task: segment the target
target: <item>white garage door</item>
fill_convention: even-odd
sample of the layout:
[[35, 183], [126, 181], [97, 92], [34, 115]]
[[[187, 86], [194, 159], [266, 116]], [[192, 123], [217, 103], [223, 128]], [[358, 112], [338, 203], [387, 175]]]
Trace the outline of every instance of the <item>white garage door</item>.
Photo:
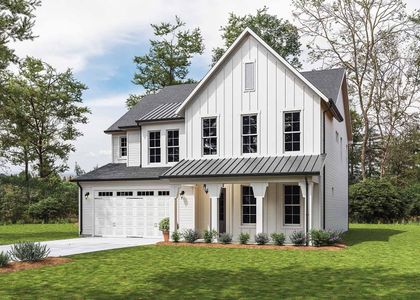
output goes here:
[[162, 236], [158, 226], [161, 219], [169, 216], [169, 201], [168, 196], [158, 196], [158, 191], [153, 191], [154, 196], [127, 196], [122, 192], [113, 192], [111, 196], [95, 197], [94, 205], [95, 233], [96, 236], [107, 236], [158, 237]]

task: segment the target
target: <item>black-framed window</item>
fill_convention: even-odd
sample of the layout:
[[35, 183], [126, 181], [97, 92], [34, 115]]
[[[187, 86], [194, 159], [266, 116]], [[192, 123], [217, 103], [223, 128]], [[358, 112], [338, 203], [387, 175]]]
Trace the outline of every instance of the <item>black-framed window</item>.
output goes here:
[[154, 191], [137, 191], [137, 196], [154, 196]]
[[179, 130], [168, 130], [167, 133], [167, 158], [168, 162], [178, 162], [179, 160]]
[[131, 191], [119, 191], [118, 193], [117, 191], [117, 196], [133, 196], [133, 192]]
[[299, 225], [301, 222], [301, 210], [300, 191], [300, 187], [297, 185], [288, 185], [284, 187], [285, 204], [284, 202], [284, 225]]
[[152, 131], [150, 132], [149, 133], [149, 162], [152, 163], [160, 163], [161, 161], [161, 146], [160, 135], [160, 131]]
[[170, 192], [168, 191], [158, 191], [158, 196], [169, 196], [170, 194]]
[[242, 186], [242, 223], [245, 224], [255, 224], [256, 222], [256, 199], [254, 195], [252, 187], [248, 186]]
[[99, 193], [98, 191], [98, 196], [101, 197], [108, 197], [113, 196], [113, 192], [104, 191], [100, 191]]
[[128, 150], [127, 145], [127, 137], [125, 136], [123, 136], [119, 138], [119, 143], [120, 157], [126, 157], [127, 155]]
[[246, 116], [242, 116], [242, 153], [257, 153], [257, 142], [258, 138], [257, 131], [257, 115], [244, 115]]
[[213, 117], [209, 118], [203, 118], [202, 121], [202, 139], [203, 155], [217, 155], [217, 119], [216, 117]]
[[284, 145], [285, 151], [300, 151], [301, 147], [301, 133], [300, 116], [300, 112], [284, 112]]

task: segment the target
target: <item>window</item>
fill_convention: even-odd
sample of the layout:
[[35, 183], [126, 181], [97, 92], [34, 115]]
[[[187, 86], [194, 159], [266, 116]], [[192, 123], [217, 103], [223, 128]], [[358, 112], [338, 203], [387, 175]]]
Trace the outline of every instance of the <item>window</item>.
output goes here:
[[127, 155], [127, 138], [125, 135], [124, 137], [120, 137], [119, 142], [120, 140], [120, 157], [126, 157]]
[[117, 192], [117, 196], [133, 196], [133, 192], [131, 191], [119, 191], [121, 192]]
[[149, 132], [149, 162], [152, 163], [160, 163], [161, 161], [161, 150], [160, 145], [161, 147], [160, 138], [160, 131], [151, 131], [153, 132]]
[[179, 131], [177, 130], [168, 130], [167, 135], [167, 156], [168, 162], [178, 162], [179, 160]]
[[154, 191], [137, 191], [137, 196], [154, 196]]
[[285, 151], [300, 151], [300, 112], [286, 112], [284, 115], [284, 141]]
[[168, 191], [158, 191], [158, 196], [169, 196], [170, 194], [170, 192]]
[[242, 117], [242, 152], [245, 153], [256, 153], [257, 151], [257, 115], [248, 115]]
[[285, 186], [285, 200], [284, 221], [285, 225], [299, 225], [300, 223], [300, 187], [295, 185], [291, 186]]
[[245, 63], [245, 69], [244, 73], [245, 79], [245, 91], [253, 91], [255, 88], [255, 63], [253, 62], [247, 62], [249, 63]]
[[98, 196], [101, 197], [108, 197], [113, 196], [113, 192], [107, 192], [101, 191], [103, 192], [98, 192]]
[[242, 189], [242, 223], [245, 224], [255, 224], [256, 222], [256, 199], [254, 196], [252, 187], [248, 186], [243, 186]]
[[204, 118], [202, 121], [202, 139], [203, 155], [216, 155], [217, 153], [217, 120], [214, 116], [213, 118]]

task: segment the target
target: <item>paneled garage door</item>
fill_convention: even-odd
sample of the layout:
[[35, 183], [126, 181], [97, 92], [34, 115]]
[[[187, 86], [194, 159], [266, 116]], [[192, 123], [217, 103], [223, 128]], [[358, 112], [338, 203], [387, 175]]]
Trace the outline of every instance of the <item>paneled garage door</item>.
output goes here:
[[[143, 196], [139, 197], [123, 196], [115, 196], [95, 197], [94, 204], [94, 216], [95, 224], [94, 228], [96, 236], [105, 236], [160, 237], [162, 236], [158, 226], [160, 220], [169, 215], [169, 201], [168, 196], [157, 196], [159, 191], [154, 191], [155, 196]], [[114, 191], [113, 195], [118, 195]]]

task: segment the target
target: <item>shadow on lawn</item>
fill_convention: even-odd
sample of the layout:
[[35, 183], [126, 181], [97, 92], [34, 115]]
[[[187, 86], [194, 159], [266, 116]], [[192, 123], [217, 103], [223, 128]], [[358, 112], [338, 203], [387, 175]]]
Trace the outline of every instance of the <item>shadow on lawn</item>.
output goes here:
[[345, 235], [344, 239], [346, 244], [350, 246], [358, 244], [365, 242], [376, 241], [385, 242], [389, 242], [390, 237], [400, 234], [405, 232], [405, 231], [390, 229], [384, 229], [362, 228], [351, 228]]

